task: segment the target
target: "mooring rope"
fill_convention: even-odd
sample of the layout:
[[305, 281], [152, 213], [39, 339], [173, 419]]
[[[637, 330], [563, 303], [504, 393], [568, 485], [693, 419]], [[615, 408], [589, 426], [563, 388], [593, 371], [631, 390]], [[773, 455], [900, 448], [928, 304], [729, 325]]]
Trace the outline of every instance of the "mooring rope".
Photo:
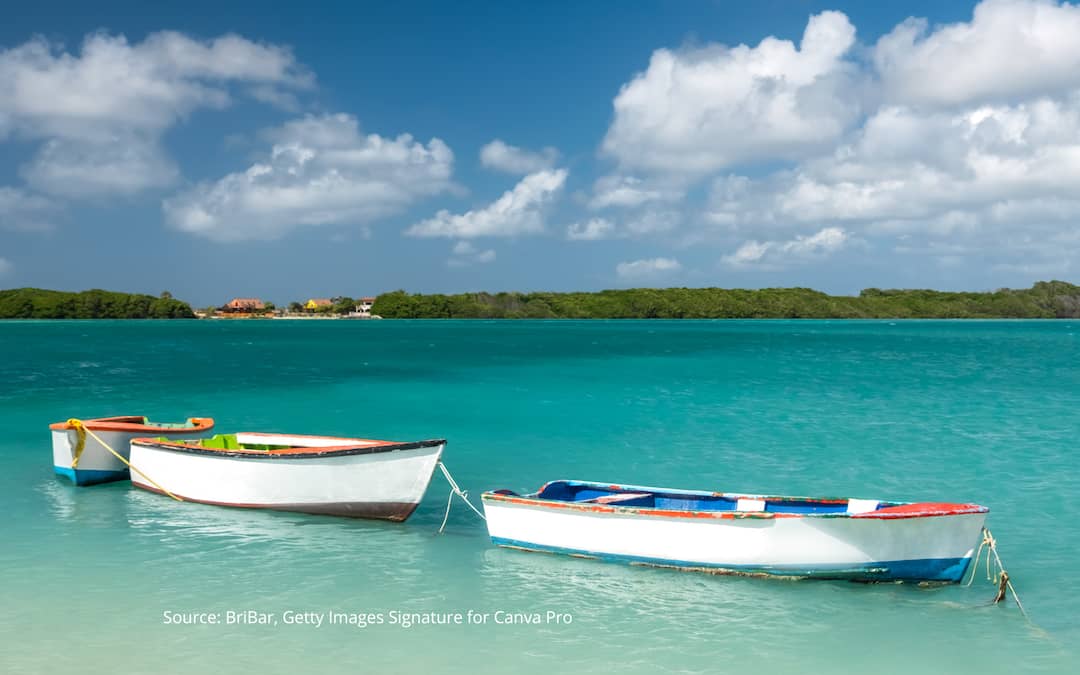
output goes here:
[[178, 501], [184, 501], [184, 499], [172, 493], [135, 466], [127, 459], [111, 447], [99, 436], [79, 419], [73, 418], [67, 421], [68, 426], [76, 430], [77, 438], [76, 452], [72, 464], [72, 469], [76, 468], [85, 447], [85, 436], [89, 435], [130, 469], [140, 475], [166, 495]]
[[[983, 537], [976, 554], [975, 559], [972, 564], [972, 574], [965, 586], [971, 585], [977, 573], [977, 570], [984, 548], [987, 552], [985, 565], [987, 580], [996, 584], [998, 588], [992, 604], [1000, 603], [1005, 597], [1007, 591], [1011, 592], [1016, 604], [1025, 618], [1030, 622], [1031, 620], [1022, 604], [1020, 599], [1012, 584], [1010, 577], [996, 549], [996, 540], [987, 527], [982, 528]], [[997, 572], [993, 574], [991, 566], [992, 564], [991, 555], [997, 566]]]
[[461, 489], [443, 462], [439, 461], [438, 465], [451, 488], [448, 498], [446, 509], [442, 523], [438, 531], [439, 534], [443, 533], [447, 523], [451, 508], [454, 495], [459, 496], [472, 511], [482, 519], [486, 520], [484, 514], [479, 510], [469, 501], [467, 492]]

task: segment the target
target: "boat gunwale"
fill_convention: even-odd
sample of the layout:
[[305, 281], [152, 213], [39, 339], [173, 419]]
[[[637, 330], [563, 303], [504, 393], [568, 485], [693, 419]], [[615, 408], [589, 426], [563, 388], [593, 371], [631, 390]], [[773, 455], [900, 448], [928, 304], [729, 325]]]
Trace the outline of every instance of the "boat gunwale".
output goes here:
[[[97, 418], [81, 420], [84, 426], [92, 431], [125, 432], [167, 432], [171, 435], [185, 435], [204, 432], [214, 428], [216, 422], [210, 417], [191, 417], [186, 420], [194, 426], [188, 427], [166, 426], [153, 423], [134, 423], [129, 420], [140, 419], [145, 421], [146, 417], [127, 415]], [[55, 431], [62, 431], [75, 429], [68, 421], [50, 423], [49, 428]]]
[[[296, 446], [281, 450], [244, 450], [207, 448], [199, 446], [188, 445], [183, 442], [162, 441], [152, 438], [136, 438], [131, 441], [132, 445], [144, 448], [161, 450], [213, 457], [255, 459], [301, 459], [335, 457], [383, 453], [441, 446], [446, 444], [446, 439], [433, 439], [410, 442], [381, 442], [377, 445], [371, 445], [371, 440], [357, 439], [339, 439], [350, 443], [337, 446]], [[302, 435], [287, 434], [270, 434], [299, 438], [306, 438]], [[330, 438], [318, 436], [305, 436], [309, 438]], [[356, 441], [363, 441], [366, 445], [357, 445]]]
[[795, 496], [774, 496], [687, 490], [573, 480], [556, 480], [547, 482], [535, 493], [519, 495], [508, 490], [482, 492], [481, 502], [496, 502], [520, 506], [567, 510], [610, 515], [628, 515], [650, 517], [729, 520], [735, 519], [818, 518], [844, 518], [873, 521], [978, 514], [989, 513], [989, 508], [978, 504], [960, 503], [879, 502], [894, 507], [927, 507], [919, 510], [822, 513], [793, 513], [789, 512], [685, 510], [565, 501], [538, 497], [550, 485], [558, 483], [622, 491], [705, 497], [720, 497], [728, 499], [750, 499], [770, 501], [801, 501], [828, 504], [847, 503], [848, 498], [819, 498]]

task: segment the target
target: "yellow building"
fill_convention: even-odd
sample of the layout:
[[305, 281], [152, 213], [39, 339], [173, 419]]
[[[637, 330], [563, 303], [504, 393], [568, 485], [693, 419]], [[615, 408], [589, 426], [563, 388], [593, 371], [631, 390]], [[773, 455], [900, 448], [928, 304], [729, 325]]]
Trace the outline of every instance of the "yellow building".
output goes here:
[[305, 310], [313, 311], [324, 308], [331, 307], [332, 303], [330, 299], [320, 298], [312, 298], [314, 299], [309, 299], [305, 305]]

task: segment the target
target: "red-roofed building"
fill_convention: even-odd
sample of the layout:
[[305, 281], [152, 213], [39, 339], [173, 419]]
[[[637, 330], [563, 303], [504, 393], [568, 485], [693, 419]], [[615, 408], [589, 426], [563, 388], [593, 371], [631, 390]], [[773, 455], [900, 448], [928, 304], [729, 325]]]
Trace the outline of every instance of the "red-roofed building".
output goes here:
[[255, 298], [234, 298], [225, 305], [223, 310], [233, 312], [246, 312], [263, 311], [266, 305], [259, 299]]

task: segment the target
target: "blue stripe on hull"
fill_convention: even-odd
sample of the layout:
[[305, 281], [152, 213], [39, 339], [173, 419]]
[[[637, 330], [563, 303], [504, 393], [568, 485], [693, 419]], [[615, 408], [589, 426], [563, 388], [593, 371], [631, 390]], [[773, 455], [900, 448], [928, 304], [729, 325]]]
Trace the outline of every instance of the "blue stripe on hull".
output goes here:
[[731, 565], [685, 561], [607, 553], [557, 547], [492, 536], [493, 543], [499, 546], [543, 552], [593, 558], [603, 561], [656, 566], [721, 573], [862, 581], [921, 581], [960, 582], [967, 571], [971, 558], [935, 558], [864, 563], [797, 565]]
[[101, 470], [73, 469], [69, 467], [54, 466], [54, 470], [57, 475], [65, 477], [72, 481], [75, 485], [82, 486], [129, 479], [130, 475], [128, 470]]

